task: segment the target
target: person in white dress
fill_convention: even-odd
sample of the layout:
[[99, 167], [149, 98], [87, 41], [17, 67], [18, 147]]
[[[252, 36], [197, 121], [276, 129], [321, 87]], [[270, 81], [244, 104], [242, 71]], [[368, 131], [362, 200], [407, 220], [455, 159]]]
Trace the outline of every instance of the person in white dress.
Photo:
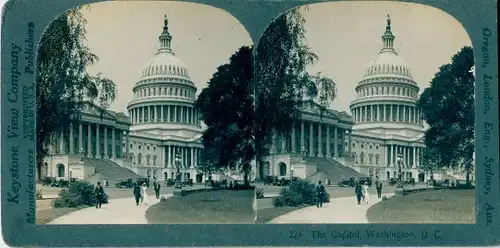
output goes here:
[[367, 182], [365, 182], [363, 186], [363, 202], [366, 204], [370, 204], [370, 197], [368, 189], [369, 187]]
[[148, 205], [148, 200], [147, 187], [145, 182], [141, 187], [142, 202], [146, 205]]

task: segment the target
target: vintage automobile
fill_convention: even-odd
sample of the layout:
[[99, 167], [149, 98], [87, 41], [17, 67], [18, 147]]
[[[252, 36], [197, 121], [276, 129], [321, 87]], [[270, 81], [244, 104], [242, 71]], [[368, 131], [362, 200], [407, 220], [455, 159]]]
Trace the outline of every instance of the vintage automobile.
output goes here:
[[370, 177], [358, 177], [357, 179], [360, 184], [365, 184], [365, 182], [367, 183], [370, 188], [372, 185], [372, 178]]
[[175, 180], [171, 179], [167, 179], [166, 181], [165, 179], [165, 185], [168, 187], [174, 186], [175, 184]]
[[42, 185], [44, 186], [48, 186], [52, 185], [52, 182], [56, 180], [55, 178], [51, 177], [44, 177], [41, 182]]
[[411, 185], [415, 186], [415, 179], [414, 178], [410, 178], [409, 180], [404, 181], [404, 184]]
[[150, 182], [149, 183], [149, 178], [145, 177], [147, 178], [137, 178], [136, 181], [139, 185], [141, 185], [145, 183], [148, 188], [149, 188]]
[[397, 179], [395, 178], [391, 178], [388, 180], [388, 184], [391, 186], [393, 186], [397, 184]]
[[132, 188], [134, 186], [133, 179], [129, 178], [122, 180], [115, 184], [116, 187], [119, 188]]
[[354, 187], [355, 185], [355, 179], [356, 178], [352, 177], [348, 179], [343, 179], [336, 184], [340, 187]]
[[264, 180], [264, 185], [273, 185], [273, 182], [278, 179], [276, 178], [278, 177], [272, 176], [266, 176]]
[[193, 179], [184, 179], [181, 184], [183, 185], [181, 186], [193, 186]]

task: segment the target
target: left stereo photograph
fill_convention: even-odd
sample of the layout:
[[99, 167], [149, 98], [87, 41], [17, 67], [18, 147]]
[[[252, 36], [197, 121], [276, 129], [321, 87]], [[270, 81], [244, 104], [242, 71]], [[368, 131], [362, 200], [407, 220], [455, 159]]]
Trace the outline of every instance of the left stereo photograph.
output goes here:
[[[255, 222], [254, 169], [250, 162], [225, 160], [216, 142], [230, 142], [212, 131], [224, 121], [214, 111], [213, 104], [233, 94], [220, 86], [228, 82], [224, 77], [234, 60], [247, 66], [248, 74], [252, 75], [251, 50], [252, 42], [249, 34], [236, 18], [223, 10], [200, 4], [173, 2], [140, 2], [127, 1], [90, 4], [69, 10], [56, 18], [46, 29], [39, 44], [36, 63], [37, 105], [36, 223], [52, 225], [63, 224], [250, 224]], [[225, 129], [219, 132], [231, 132], [231, 126]]]

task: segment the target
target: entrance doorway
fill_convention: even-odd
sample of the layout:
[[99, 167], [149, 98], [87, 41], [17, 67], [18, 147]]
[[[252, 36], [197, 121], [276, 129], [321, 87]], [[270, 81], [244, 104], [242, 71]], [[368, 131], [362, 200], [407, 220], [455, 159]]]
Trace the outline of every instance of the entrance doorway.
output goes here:
[[425, 180], [425, 173], [424, 172], [420, 172], [418, 175], [418, 181], [420, 182], [424, 182]]

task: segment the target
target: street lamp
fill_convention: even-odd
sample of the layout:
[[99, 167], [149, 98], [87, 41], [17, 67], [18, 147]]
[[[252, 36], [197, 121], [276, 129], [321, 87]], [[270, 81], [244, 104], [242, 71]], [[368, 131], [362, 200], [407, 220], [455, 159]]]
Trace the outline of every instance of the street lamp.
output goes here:
[[83, 163], [84, 155], [84, 151], [83, 147], [81, 148], [80, 149], [80, 157], [81, 155], [80, 163]]
[[302, 155], [303, 153], [302, 161], [305, 161], [306, 160], [307, 150], [305, 147], [302, 147], [301, 149]]
[[177, 150], [175, 157], [175, 162], [177, 169], [176, 179], [175, 186], [176, 189], [182, 189], [181, 182], [181, 175], [180, 170], [181, 160], [181, 156], [179, 152]]

